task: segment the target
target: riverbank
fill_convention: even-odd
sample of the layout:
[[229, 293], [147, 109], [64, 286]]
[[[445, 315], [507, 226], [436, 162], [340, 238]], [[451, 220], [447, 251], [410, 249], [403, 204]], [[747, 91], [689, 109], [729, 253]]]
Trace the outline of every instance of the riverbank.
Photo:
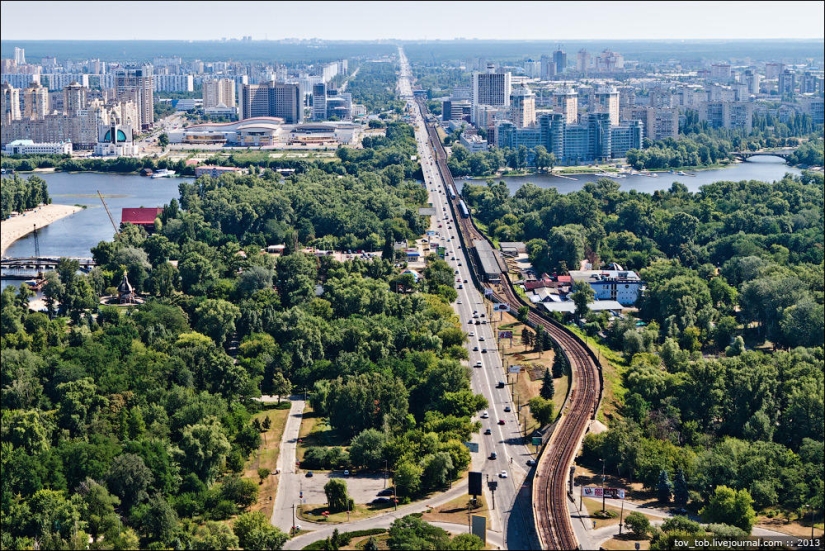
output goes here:
[[82, 210], [80, 206], [49, 204], [27, 211], [19, 215], [0, 222], [0, 256], [4, 256], [7, 248], [19, 239], [34, 231], [35, 226], [40, 229], [58, 220]]

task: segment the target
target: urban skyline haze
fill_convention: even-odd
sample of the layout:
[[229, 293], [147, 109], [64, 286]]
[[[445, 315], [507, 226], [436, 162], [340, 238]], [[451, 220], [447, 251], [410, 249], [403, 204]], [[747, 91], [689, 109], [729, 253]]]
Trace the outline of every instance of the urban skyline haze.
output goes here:
[[[211, 40], [251, 38], [257, 40], [308, 39], [339, 40], [449, 40], [453, 39], [552, 40], [608, 39], [612, 40], [779, 39], [808, 39], [824, 37], [825, 2], [509, 2], [478, 2], [470, 5], [462, 2], [348, 2], [344, 3], [262, 2], [238, 2], [213, 10], [218, 5], [181, 2], [98, 3], [94, 2], [32, 2], [2, 1], [2, 40]], [[123, 22], [134, 21], [136, 5], [144, 12], [135, 28], [124, 27]]]

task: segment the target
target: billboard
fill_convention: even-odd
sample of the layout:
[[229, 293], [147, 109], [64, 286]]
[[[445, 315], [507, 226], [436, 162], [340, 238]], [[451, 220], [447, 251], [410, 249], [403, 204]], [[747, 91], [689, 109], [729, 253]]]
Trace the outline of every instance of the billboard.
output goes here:
[[496, 311], [509, 312], [510, 310], [509, 304], [505, 303], [498, 303], [500, 304], [495, 304], [493, 307], [493, 311]]
[[471, 520], [472, 533], [480, 538], [485, 545], [487, 544], [486, 535], [486, 517], [478, 515], [472, 515]]
[[520, 373], [521, 369], [521, 366], [517, 365], [511, 365], [508, 370], [509, 373]]
[[588, 497], [601, 498], [603, 497], [617, 499], [625, 499], [625, 489], [593, 487], [582, 487], [582, 493], [583, 497]]
[[468, 493], [474, 496], [478, 496], [482, 494], [482, 472], [469, 472], [469, 488]]
[[498, 334], [498, 338], [501, 339], [511, 339], [513, 338], [513, 334], [511, 330], [505, 330], [503, 331], [499, 331]]
[[443, 246], [439, 246], [437, 249], [437, 253], [439, 257], [444, 258], [446, 252], [446, 248]]
[[484, 293], [485, 297], [492, 296], [493, 294], [493, 290], [489, 288], [485, 288], [484, 291]]

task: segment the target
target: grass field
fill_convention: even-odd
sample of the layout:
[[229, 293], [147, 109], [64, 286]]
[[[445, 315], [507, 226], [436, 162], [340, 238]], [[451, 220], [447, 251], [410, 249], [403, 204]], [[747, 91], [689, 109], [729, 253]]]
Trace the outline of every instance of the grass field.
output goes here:
[[487, 520], [489, 527], [490, 515], [490, 509], [483, 496], [477, 497], [477, 506], [471, 511], [469, 507], [470, 496], [462, 496], [449, 502], [431, 509], [427, 512], [423, 514], [422, 519], [427, 522], [440, 522], [458, 524], [468, 524], [468, 513], [476, 515], [484, 516]]
[[289, 413], [289, 409], [278, 410], [274, 408], [257, 413], [252, 417], [262, 421], [268, 415], [271, 421], [270, 429], [261, 435], [262, 441], [260, 448], [254, 452], [247, 461], [244, 467], [243, 476], [256, 481], [260, 481], [257, 470], [261, 468], [269, 468], [272, 474], [265, 478], [263, 484], [259, 485], [259, 494], [257, 503], [250, 507], [250, 511], [261, 511], [267, 518], [271, 518], [277, 488], [278, 476], [274, 474], [280, 450], [280, 444], [284, 429]]

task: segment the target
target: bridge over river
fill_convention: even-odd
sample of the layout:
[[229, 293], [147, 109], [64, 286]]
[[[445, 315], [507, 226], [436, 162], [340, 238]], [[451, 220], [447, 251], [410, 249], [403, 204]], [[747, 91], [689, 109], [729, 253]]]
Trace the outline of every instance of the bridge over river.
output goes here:
[[790, 155], [796, 152], [797, 147], [785, 147], [783, 148], [762, 149], [754, 151], [744, 151], [732, 152], [731, 154], [743, 160], [746, 160], [751, 157], [758, 156], [773, 156], [780, 157], [786, 160], [790, 157]]
[[56, 268], [61, 258], [67, 258], [78, 262], [81, 270], [87, 272], [97, 265], [92, 258], [73, 257], [8, 257], [0, 259], [0, 269], [2, 269], [2, 277], [10, 279], [18, 279], [22, 278], [27, 279], [38, 272], [57, 269]]

